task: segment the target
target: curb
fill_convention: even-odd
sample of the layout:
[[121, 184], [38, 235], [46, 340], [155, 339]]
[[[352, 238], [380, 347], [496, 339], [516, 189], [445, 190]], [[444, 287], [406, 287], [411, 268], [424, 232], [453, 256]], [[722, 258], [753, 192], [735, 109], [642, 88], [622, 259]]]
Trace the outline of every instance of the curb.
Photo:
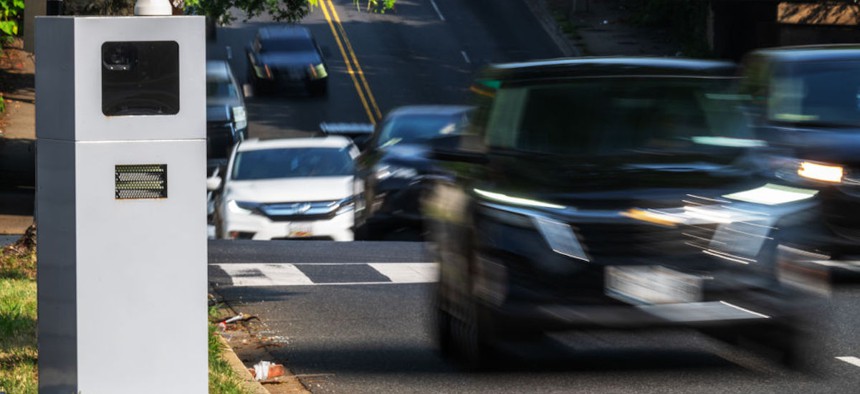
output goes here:
[[255, 380], [248, 370], [233, 350], [229, 344], [219, 332], [217, 336], [219, 341], [223, 347], [224, 351], [222, 354], [225, 360], [239, 377], [244, 381], [243, 384], [244, 388], [252, 394], [269, 394], [269, 392], [262, 384]]

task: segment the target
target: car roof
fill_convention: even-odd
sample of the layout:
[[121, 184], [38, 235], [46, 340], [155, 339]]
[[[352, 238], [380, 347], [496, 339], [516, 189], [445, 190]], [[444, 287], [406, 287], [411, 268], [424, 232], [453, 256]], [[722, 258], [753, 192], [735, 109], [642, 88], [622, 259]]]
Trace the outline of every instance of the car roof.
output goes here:
[[470, 106], [456, 105], [411, 105], [409, 106], [403, 106], [395, 108], [389, 112], [388, 117], [408, 115], [438, 115], [442, 116], [455, 115], [466, 112], [474, 108]]
[[734, 63], [725, 61], [661, 57], [584, 57], [582, 58], [564, 58], [535, 61], [491, 65], [482, 72], [478, 79], [497, 79], [502, 81], [517, 80], [523, 81], [532, 80], [544, 80], [586, 77], [661, 76], [718, 77], [735, 77], [738, 69]]
[[222, 60], [206, 60], [206, 76], [207, 80], [230, 80], [230, 70], [229, 65], [226, 61]]
[[352, 143], [348, 138], [341, 136], [328, 136], [324, 137], [302, 138], [285, 138], [261, 140], [259, 139], [249, 139], [242, 142], [237, 150], [241, 152], [245, 151], [271, 149], [308, 148], [341, 148], [350, 146]]
[[827, 45], [817, 45], [799, 46], [779, 47], [762, 49], [751, 52], [747, 57], [765, 57], [774, 61], [787, 62], [820, 61], [860, 60], [860, 45], [856, 44], [831, 44]]
[[303, 26], [293, 25], [274, 25], [270, 26], [265, 26], [258, 29], [259, 38], [263, 40], [294, 38], [311, 38], [312, 35], [309, 29]]

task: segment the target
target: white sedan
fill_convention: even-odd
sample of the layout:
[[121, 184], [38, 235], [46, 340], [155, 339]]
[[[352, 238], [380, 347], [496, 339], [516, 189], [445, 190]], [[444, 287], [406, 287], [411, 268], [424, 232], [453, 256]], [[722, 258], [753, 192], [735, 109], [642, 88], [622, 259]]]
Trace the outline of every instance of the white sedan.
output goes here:
[[232, 153], [223, 179], [215, 175], [207, 180], [207, 189], [220, 191], [216, 203], [214, 220], [217, 238], [263, 240], [297, 238], [348, 241], [353, 240], [354, 200], [354, 160], [359, 151], [348, 138], [337, 136], [330, 137], [265, 140], [247, 140], [238, 144]]

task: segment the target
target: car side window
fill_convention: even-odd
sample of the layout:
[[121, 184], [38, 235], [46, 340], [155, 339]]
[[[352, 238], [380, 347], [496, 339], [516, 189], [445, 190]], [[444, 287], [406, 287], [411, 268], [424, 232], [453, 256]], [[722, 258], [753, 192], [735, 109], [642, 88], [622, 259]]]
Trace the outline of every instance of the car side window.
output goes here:
[[496, 92], [490, 112], [485, 133], [485, 141], [487, 145], [505, 148], [511, 148], [516, 146], [517, 141], [524, 108], [527, 101], [528, 91], [524, 88], [510, 88], [508, 89], [501, 89]]

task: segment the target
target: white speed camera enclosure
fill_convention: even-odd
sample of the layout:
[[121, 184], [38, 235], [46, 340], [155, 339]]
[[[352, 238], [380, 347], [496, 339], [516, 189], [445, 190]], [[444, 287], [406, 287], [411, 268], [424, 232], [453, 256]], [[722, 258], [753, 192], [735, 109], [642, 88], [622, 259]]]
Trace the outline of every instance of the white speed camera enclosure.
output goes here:
[[207, 259], [205, 186], [206, 160], [204, 17], [193, 16], [147, 17], [39, 17], [36, 22], [36, 83], [38, 267], [39, 393], [204, 393], [208, 391], [207, 336]]

